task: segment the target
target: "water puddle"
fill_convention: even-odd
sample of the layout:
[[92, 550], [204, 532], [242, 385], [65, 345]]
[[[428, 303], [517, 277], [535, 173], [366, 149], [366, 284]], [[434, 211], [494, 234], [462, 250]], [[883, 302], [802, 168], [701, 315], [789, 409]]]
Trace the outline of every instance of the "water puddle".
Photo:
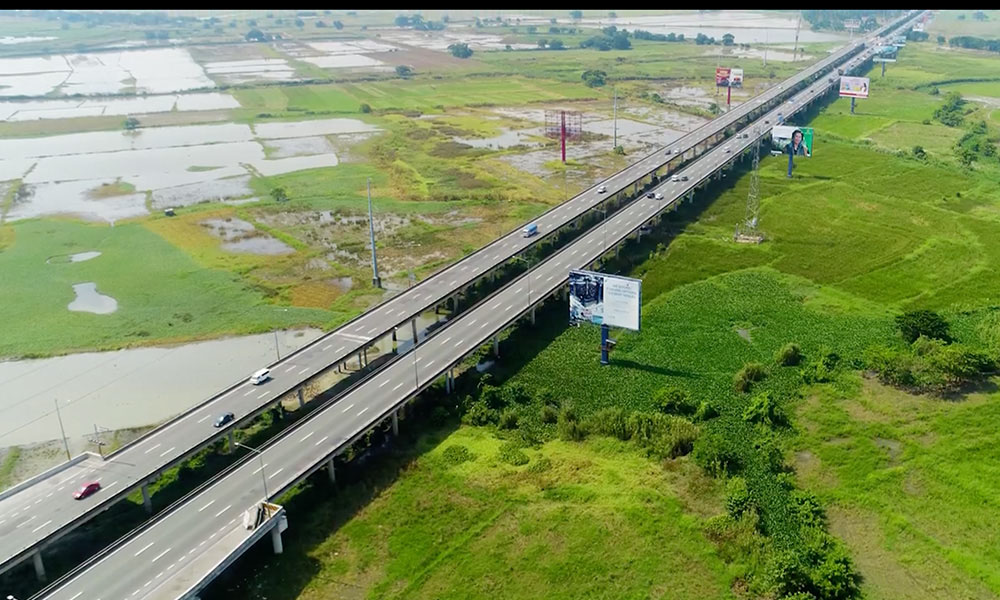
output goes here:
[[270, 255], [277, 255], [294, 253], [294, 249], [280, 241], [257, 230], [251, 223], [238, 219], [210, 219], [200, 223], [213, 235], [223, 240], [222, 248], [231, 252]]
[[81, 262], [93, 259], [101, 255], [101, 252], [97, 251], [89, 251], [87, 252], [77, 253], [69, 256], [70, 262]]
[[69, 311], [84, 312], [88, 312], [96, 314], [110, 314], [117, 310], [118, 303], [114, 298], [97, 292], [96, 283], [90, 282], [72, 285], [77, 297], [68, 306]]

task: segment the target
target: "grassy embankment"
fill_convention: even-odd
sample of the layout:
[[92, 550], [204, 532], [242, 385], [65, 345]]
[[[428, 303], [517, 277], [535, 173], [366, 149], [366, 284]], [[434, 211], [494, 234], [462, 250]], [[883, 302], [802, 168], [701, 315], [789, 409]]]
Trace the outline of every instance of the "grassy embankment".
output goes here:
[[[817, 492], [826, 508], [829, 530], [846, 544], [862, 577], [862, 593], [871, 598], [995, 597], [1000, 591], [1000, 557], [993, 548], [990, 524], [1000, 518], [1000, 508], [987, 482], [996, 480], [996, 435], [989, 426], [1000, 399], [991, 384], [956, 401], [904, 394], [859, 377], [853, 369], [866, 346], [896, 337], [892, 316], [907, 308], [931, 308], [944, 313], [960, 341], [987, 348], [992, 344], [1000, 286], [990, 267], [1000, 259], [1000, 242], [995, 235], [999, 205], [989, 165], [963, 170], [939, 143], [929, 162], [881, 151], [860, 141], [868, 132], [843, 115], [843, 99], [814, 119], [819, 141], [813, 159], [799, 161], [794, 181], [784, 179], [784, 161], [766, 158], [762, 165], [763, 227], [771, 239], [760, 247], [736, 247], [729, 241], [734, 224], [742, 217], [748, 182], [745, 176], [699, 213], [676, 215], [668, 226], [669, 248], [624, 271], [644, 278], [644, 331], [620, 336], [611, 367], [597, 368], [595, 329], [565, 329], [557, 306], [530, 336], [514, 333], [500, 364], [531, 390], [547, 389], [585, 414], [610, 406], [650, 410], [654, 391], [671, 384], [717, 406], [722, 415], [703, 424], [702, 436], [743, 431], [750, 439], [772, 439], [795, 471], [795, 485]], [[350, 583], [372, 597], [390, 590], [407, 590], [397, 596], [444, 596], [497, 581], [487, 573], [465, 570], [481, 555], [425, 553], [424, 563], [465, 574], [463, 579], [418, 580], [412, 588], [381, 568], [385, 549], [399, 548], [399, 536], [407, 536], [406, 548], [460, 540], [461, 548], [488, 549], [497, 535], [489, 522], [481, 533], [468, 523], [461, 533], [419, 528], [404, 534], [393, 519], [396, 513], [448, 515], [452, 504], [426, 474], [438, 451], [431, 451], [355, 518], [343, 515], [343, 524], [329, 539], [311, 532], [304, 542], [320, 576], [284, 592], [283, 597], [320, 597]], [[749, 398], [732, 390], [732, 374], [749, 360], [764, 363], [769, 376], [752, 391], [771, 391], [792, 424], [767, 434], [740, 424]], [[870, 100], [859, 117], [929, 129], [915, 135], [933, 137], [936, 125], [923, 125], [941, 99], [929, 103], [912, 91], [872, 87], [886, 98]], [[775, 366], [773, 354], [788, 341], [800, 343], [808, 360], [825, 350], [840, 354], [842, 367], [831, 383], [803, 387], [797, 369]], [[526, 546], [548, 538], [531, 525], [547, 512], [543, 498], [518, 507], [519, 531], [533, 533]], [[774, 534], [784, 526], [781, 501], [758, 489], [762, 521]], [[494, 560], [492, 573], [533, 573], [513, 555], [483, 552]], [[539, 555], [538, 562], [567, 586], [584, 584], [588, 575], [568, 567], [552, 572], [550, 555]], [[275, 594], [282, 575], [267, 572], [250, 577], [250, 585]], [[753, 562], [736, 559], [728, 571], [732, 582], [755, 572]], [[594, 551], [614, 555], [614, 542], [577, 549], [574, 558], [586, 562]], [[592, 440], [583, 445], [551, 443], [541, 447], [587, 455]], [[540, 423], [537, 404], [522, 408], [521, 426]], [[460, 430], [440, 446], [469, 443], [467, 430]], [[704, 588], [701, 597], [726, 597], [728, 590]], [[530, 454], [524, 473], [540, 462], [534, 450]], [[658, 588], [652, 584], [636, 588], [640, 596]], [[686, 457], [666, 464], [691, 466]], [[506, 507], [499, 494], [492, 510]], [[497, 465], [494, 478], [511, 469]], [[576, 476], [594, 476], [588, 467]]]

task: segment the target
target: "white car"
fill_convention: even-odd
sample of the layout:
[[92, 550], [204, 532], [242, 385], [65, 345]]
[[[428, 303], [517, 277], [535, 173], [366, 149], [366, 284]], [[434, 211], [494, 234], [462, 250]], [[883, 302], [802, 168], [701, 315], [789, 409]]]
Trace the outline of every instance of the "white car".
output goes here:
[[259, 385], [266, 382], [270, 379], [270, 374], [269, 369], [264, 368], [257, 371], [251, 376], [249, 381], [253, 385]]
[[671, 179], [672, 182], [680, 182], [681, 180], [681, 179], [679, 175], [673, 175]]
[[657, 192], [657, 193], [654, 194], [654, 199], [658, 200], [662, 200], [664, 197], [662, 193]]
[[607, 192], [607, 190], [606, 186], [602, 185], [597, 189], [597, 193], [602, 194]]
[[724, 152], [727, 153], [731, 153], [731, 148], [727, 146], [727, 147], [724, 148]]

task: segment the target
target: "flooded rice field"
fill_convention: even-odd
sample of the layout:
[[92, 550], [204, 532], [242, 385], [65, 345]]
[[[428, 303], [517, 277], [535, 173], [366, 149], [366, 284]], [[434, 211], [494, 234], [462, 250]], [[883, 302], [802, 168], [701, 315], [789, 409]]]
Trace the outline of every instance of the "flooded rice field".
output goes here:
[[[620, 28], [634, 29], [639, 28], [655, 33], [678, 33], [694, 39], [698, 33], [719, 39], [726, 33], [733, 33], [736, 43], [762, 43], [766, 40], [772, 43], [793, 42], [796, 37], [797, 18], [793, 12], [786, 15], [745, 11], [724, 11], [670, 15], [626, 17], [615, 19], [583, 19], [582, 23], [593, 26], [615, 25]], [[816, 42], [841, 41], [847, 38], [847, 34], [812, 31], [806, 22], [798, 32], [798, 42]]]
[[232, 252], [271, 255], [278, 255], [294, 253], [294, 249], [282, 242], [256, 229], [253, 224], [238, 218], [230, 218], [226, 219], [209, 219], [199, 223], [204, 227], [214, 236], [223, 240], [222, 248]]
[[239, 104], [231, 95], [215, 92], [208, 93], [174, 94], [126, 98], [62, 99], [0, 102], [0, 121], [24, 121], [44, 119], [55, 119], [92, 116], [124, 116], [176, 111], [215, 110], [239, 108]]
[[[151, 193], [153, 207], [158, 208], [251, 195], [248, 184], [250, 174], [274, 175], [312, 168], [336, 166], [339, 162], [336, 153], [320, 142], [326, 136], [370, 134], [379, 129], [355, 119], [326, 119], [302, 122], [260, 124], [253, 128], [244, 124], [198, 125], [140, 129], [134, 132], [106, 131], [0, 141], [0, 180], [21, 179], [29, 192], [11, 206], [5, 216], [8, 221], [62, 213], [78, 214], [87, 218], [112, 222], [120, 219], [148, 214], [146, 204], [147, 192]], [[108, 182], [119, 182], [118, 186], [109, 190]], [[297, 137], [309, 140], [300, 144], [293, 142]]]
[[240, 83], [264, 79], [274, 81], [289, 81], [298, 80], [295, 69], [284, 59], [269, 58], [257, 58], [259, 59], [207, 62], [204, 66], [207, 73], [221, 83], [229, 84]]
[[[430, 33], [414, 31], [404, 31], [388, 29], [380, 32], [381, 37], [387, 40], [426, 49], [446, 52], [449, 45], [457, 43], [466, 43], [474, 50], [482, 51], [489, 50], [503, 50], [507, 44], [505, 35], [470, 33], [466, 33], [450, 30]], [[537, 44], [513, 43], [509, 45], [514, 49], [528, 49], [537, 48]]]
[[189, 52], [181, 48], [159, 48], [100, 53], [55, 55], [51, 56], [0, 59], [0, 96], [34, 96], [50, 94], [68, 95], [79, 94], [90, 95], [128, 93], [141, 93], [160, 94], [216, 87], [203, 68], [193, 60]]

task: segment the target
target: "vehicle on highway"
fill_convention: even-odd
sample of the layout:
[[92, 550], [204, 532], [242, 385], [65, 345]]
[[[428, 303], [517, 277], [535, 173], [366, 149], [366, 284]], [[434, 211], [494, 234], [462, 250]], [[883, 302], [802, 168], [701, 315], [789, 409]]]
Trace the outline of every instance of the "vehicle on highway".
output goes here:
[[727, 153], [731, 153], [731, 148], [727, 146], [727, 147], [724, 148], [724, 152]]
[[235, 417], [232, 412], [226, 412], [221, 415], [215, 420], [213, 424], [215, 428], [220, 428], [233, 421]]
[[600, 194], [606, 193], [607, 192], [607, 188], [604, 184], [597, 189], [597, 192]]
[[678, 175], [673, 175], [671, 179], [672, 182], [677, 182], [681, 181], [680, 176]]
[[646, 197], [651, 199], [655, 198], [655, 192], [651, 191], [646, 194]]
[[73, 495], [74, 499], [80, 500], [86, 498], [100, 490], [100, 483], [96, 481], [83, 484]]
[[250, 378], [250, 383], [254, 385], [259, 385], [265, 382], [270, 379], [270, 374], [269, 369], [264, 368], [259, 370], [252, 374]]
[[680, 154], [680, 149], [678, 148], [676, 148], [673, 150], [674, 154]]
[[664, 197], [662, 193], [657, 192], [656, 194], [655, 192], [654, 198], [657, 200], [662, 200]]
[[522, 236], [527, 238], [528, 237], [532, 237], [538, 233], [538, 227], [536, 223], [531, 223], [522, 229]]
[[687, 175], [682, 175], [681, 177], [681, 181], [688, 181], [688, 179], [689, 179]]

